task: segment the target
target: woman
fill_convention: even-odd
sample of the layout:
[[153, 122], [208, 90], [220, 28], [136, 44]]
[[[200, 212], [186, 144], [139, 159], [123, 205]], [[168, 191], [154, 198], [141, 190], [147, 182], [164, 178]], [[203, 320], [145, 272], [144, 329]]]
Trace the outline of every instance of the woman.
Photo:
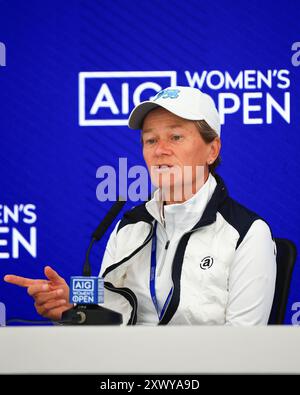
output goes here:
[[[132, 111], [129, 120], [129, 128], [142, 130], [143, 155], [153, 184], [158, 187], [151, 200], [127, 212], [112, 233], [107, 245], [100, 274], [105, 280], [105, 306], [121, 313], [125, 324], [158, 325], [170, 324], [179, 325], [250, 325], [267, 324], [273, 300], [276, 275], [276, 258], [275, 245], [268, 225], [257, 215], [229, 197], [223, 180], [214, 172], [220, 160], [220, 122], [218, 113], [211, 97], [194, 88], [179, 86], [165, 89], [157, 94], [152, 100], [141, 103]], [[69, 289], [64, 280], [50, 268], [46, 266], [45, 273], [49, 280], [35, 280], [9, 275], [4, 280], [15, 284], [28, 287], [28, 293], [34, 297], [37, 311], [45, 317], [60, 319], [62, 313], [72, 307], [68, 302]]]

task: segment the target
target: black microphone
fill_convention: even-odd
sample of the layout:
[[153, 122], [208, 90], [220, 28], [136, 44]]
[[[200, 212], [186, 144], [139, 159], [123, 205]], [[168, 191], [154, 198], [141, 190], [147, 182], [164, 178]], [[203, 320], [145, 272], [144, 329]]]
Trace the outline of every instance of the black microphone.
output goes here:
[[[119, 325], [123, 323], [122, 314], [95, 304], [79, 304], [62, 314], [62, 323], [73, 325]], [[126, 202], [124, 199], [120, 198], [114, 204], [96, 229], [92, 234], [92, 239], [86, 253], [85, 261], [83, 269], [83, 274], [84, 278], [76, 278], [71, 279], [71, 287], [72, 289], [74, 279], [78, 284], [83, 283], [85, 278], [87, 279], [87, 284], [95, 284], [95, 278], [91, 277], [91, 266], [89, 260], [90, 253], [95, 241], [99, 241], [103, 236], [122, 209]]]
[[93, 232], [92, 237], [98, 241], [101, 239], [109, 227], [118, 215], [122, 209], [126, 202], [122, 197], [119, 197], [119, 200], [116, 201], [108, 212], [95, 231]]
[[93, 233], [92, 234], [92, 239], [88, 248], [83, 269], [83, 275], [86, 276], [91, 276], [91, 268], [90, 264], [89, 259], [90, 252], [95, 241], [99, 241], [103, 236], [122, 209], [126, 202], [122, 197], [119, 197], [119, 200], [116, 201], [110, 209], [104, 218]]

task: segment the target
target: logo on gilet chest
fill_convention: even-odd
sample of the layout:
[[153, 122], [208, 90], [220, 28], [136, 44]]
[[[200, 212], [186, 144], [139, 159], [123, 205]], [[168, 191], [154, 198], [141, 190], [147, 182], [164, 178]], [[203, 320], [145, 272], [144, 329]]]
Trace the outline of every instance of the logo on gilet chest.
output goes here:
[[212, 267], [214, 261], [213, 257], [209, 256], [207, 256], [203, 258], [200, 263], [200, 268], [204, 270], [206, 270], [210, 268], [211, 268], [211, 265]]

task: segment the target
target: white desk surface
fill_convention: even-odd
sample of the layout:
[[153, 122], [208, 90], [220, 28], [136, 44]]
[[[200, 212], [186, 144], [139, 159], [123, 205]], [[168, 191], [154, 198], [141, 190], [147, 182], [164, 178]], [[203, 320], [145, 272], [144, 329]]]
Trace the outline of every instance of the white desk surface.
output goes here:
[[142, 326], [126, 327], [104, 326], [40, 327], [0, 327], [0, 373], [54, 373], [143, 374], [190, 374], [213, 373], [300, 373], [300, 328], [296, 326], [236, 327], [210, 326], [176, 326], [148, 327]]

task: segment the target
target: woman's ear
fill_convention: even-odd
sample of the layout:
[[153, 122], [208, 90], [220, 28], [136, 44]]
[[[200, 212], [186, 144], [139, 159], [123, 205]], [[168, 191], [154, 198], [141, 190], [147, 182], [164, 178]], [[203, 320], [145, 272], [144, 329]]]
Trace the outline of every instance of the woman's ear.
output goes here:
[[208, 164], [212, 164], [217, 158], [219, 155], [221, 148], [221, 141], [219, 137], [216, 137], [213, 141], [209, 143], [210, 147], [210, 152], [207, 161]]

